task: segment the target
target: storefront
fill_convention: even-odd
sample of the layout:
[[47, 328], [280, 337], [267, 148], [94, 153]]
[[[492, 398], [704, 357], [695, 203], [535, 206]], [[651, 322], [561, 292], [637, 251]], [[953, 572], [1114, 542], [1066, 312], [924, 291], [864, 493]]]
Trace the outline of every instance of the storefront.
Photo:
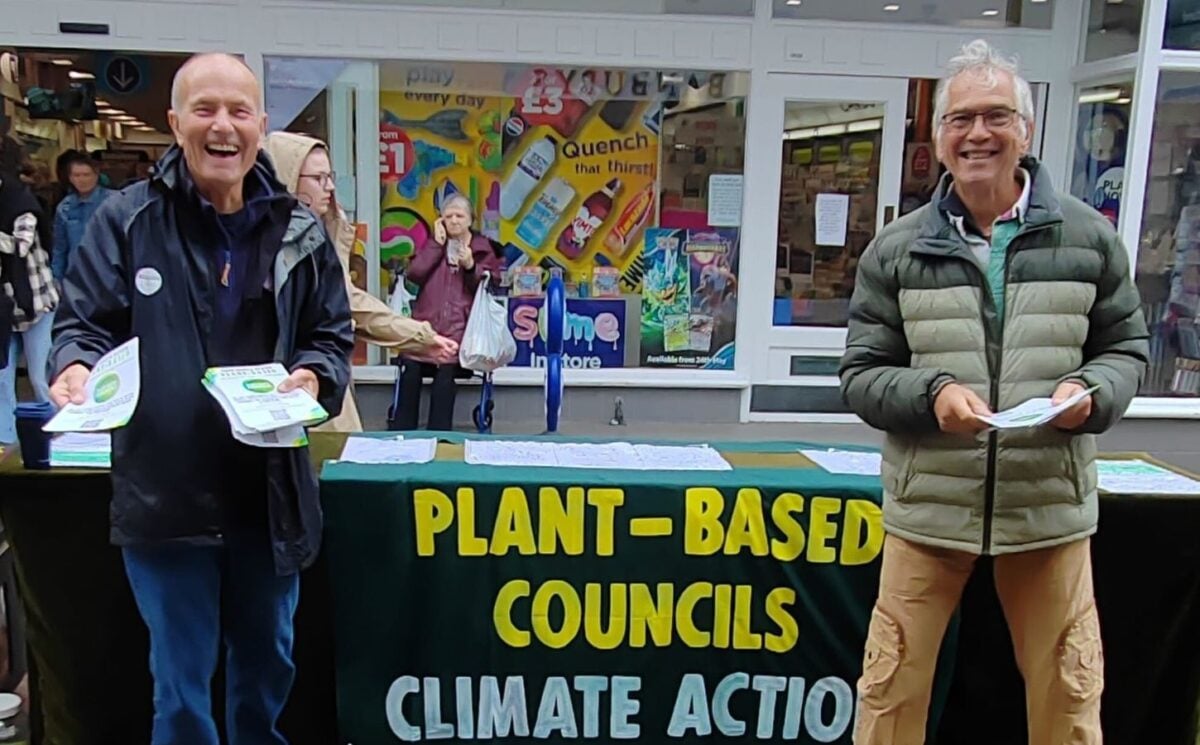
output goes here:
[[[430, 237], [441, 200], [462, 193], [474, 206], [475, 229], [489, 237], [507, 267], [501, 280], [519, 350], [517, 365], [496, 375], [500, 386], [541, 385], [540, 287], [549, 274], [561, 272], [569, 288], [568, 384], [576, 395], [666, 391], [709, 421], [851, 421], [838, 396], [836, 372], [858, 257], [881, 226], [925, 202], [940, 173], [931, 144], [934, 87], [942, 65], [963, 43], [982, 36], [1019, 59], [1036, 95], [1036, 150], [1057, 182], [1111, 217], [1136, 260], [1137, 278], [1153, 333], [1154, 359], [1135, 416], [1200, 417], [1200, 351], [1196, 337], [1200, 270], [1189, 242], [1200, 241], [1197, 129], [1200, 8], [1198, 0], [1050, 0], [869, 3], [819, 0], [602, 0], [577, 11], [567, 0], [459, 0], [453, 10], [439, 2], [243, 1], [18, 3], [0, 43], [20, 58], [18, 77], [36, 60], [75, 51], [74, 69], [101, 77], [100, 102], [135, 119], [159, 145], [169, 141], [148, 113], [115, 103], [113, 49], [157, 85], [155, 55], [215, 49], [242, 54], [263, 81], [271, 128], [316, 134], [331, 143], [339, 201], [360, 227], [355, 281], [402, 309], [405, 260]], [[105, 149], [117, 116], [96, 111], [100, 123], [78, 124], [75, 147]], [[357, 357], [359, 381], [389, 382], [395, 372], [379, 350], [361, 348]], [[2, 89], [12, 98], [28, 97], [27, 80]], [[27, 107], [9, 101], [10, 120], [29, 115]]]

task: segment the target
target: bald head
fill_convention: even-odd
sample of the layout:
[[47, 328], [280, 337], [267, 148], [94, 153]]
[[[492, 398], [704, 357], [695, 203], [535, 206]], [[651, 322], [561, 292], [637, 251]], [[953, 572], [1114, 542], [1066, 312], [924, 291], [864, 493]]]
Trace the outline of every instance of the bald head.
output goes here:
[[198, 191], [221, 212], [234, 212], [242, 207], [242, 180], [255, 165], [261, 139], [266, 131], [266, 115], [263, 111], [261, 90], [253, 73], [241, 60], [227, 54], [203, 54], [191, 58], [177, 71], [172, 88], [172, 107], [168, 114], [168, 120]]
[[251, 84], [256, 92], [255, 100], [260, 110], [262, 106], [262, 98], [257, 79], [242, 59], [226, 53], [203, 53], [192, 56], [179, 68], [174, 77], [171, 90], [171, 109], [180, 110], [187, 95], [187, 87], [195, 75], [217, 71], [227, 74], [231, 81]]

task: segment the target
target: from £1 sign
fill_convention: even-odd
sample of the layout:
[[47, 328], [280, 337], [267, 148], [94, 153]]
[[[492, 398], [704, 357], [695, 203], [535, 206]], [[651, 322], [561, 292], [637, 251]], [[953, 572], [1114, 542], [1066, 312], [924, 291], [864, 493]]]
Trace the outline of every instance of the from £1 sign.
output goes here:
[[[623, 366], [625, 355], [625, 299], [589, 299], [567, 298], [567, 321], [562, 359], [564, 369], [597, 369]], [[517, 298], [508, 300], [509, 326], [517, 343], [517, 355], [512, 366], [541, 368], [546, 366], [545, 323], [544, 298]]]

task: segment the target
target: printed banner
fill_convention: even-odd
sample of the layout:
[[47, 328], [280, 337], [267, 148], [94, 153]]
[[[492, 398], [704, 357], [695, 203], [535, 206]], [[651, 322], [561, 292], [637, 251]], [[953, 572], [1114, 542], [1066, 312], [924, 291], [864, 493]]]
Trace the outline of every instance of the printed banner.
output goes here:
[[383, 287], [389, 287], [412, 253], [429, 239], [443, 199], [458, 192], [469, 197], [475, 207], [474, 231], [487, 235], [503, 253], [506, 266], [539, 265], [546, 269], [561, 267], [568, 283], [588, 282], [594, 266], [613, 266], [622, 272], [622, 288], [629, 293], [640, 289], [641, 239], [646, 226], [656, 224], [657, 182], [662, 107], [657, 77], [651, 73], [516, 66], [498, 69], [494, 80], [472, 66], [414, 66], [403, 71], [403, 90], [382, 90], [380, 97], [381, 258]]
[[644, 283], [642, 297], [641, 340], [641, 365], [655, 367], [733, 369], [736, 331], [739, 230], [730, 228], [684, 229], [653, 228], [647, 231], [644, 243]]
[[[567, 329], [564, 336], [563, 365], [565, 369], [595, 369], [624, 366], [625, 342], [626, 303], [624, 299], [589, 299], [567, 298]], [[543, 368], [546, 360], [544, 299], [538, 298], [509, 298], [508, 303], [509, 327], [517, 344], [517, 355], [511, 366]]]
[[599, 471], [591, 485], [578, 485], [579, 472], [563, 471], [551, 481], [537, 481], [529, 469], [474, 469], [502, 473], [459, 482], [445, 468], [434, 482], [409, 468], [383, 480], [338, 463], [322, 477], [328, 525], [325, 551], [333, 576], [355, 580], [334, 584], [339, 730], [342, 741], [363, 745], [440, 740], [454, 742], [615, 741], [666, 742], [777, 741], [850, 745], [865, 634], [877, 586], [883, 531], [877, 488], [856, 488], [851, 479], [800, 468], [745, 484], [735, 471], [670, 481], [642, 475], [633, 483]]

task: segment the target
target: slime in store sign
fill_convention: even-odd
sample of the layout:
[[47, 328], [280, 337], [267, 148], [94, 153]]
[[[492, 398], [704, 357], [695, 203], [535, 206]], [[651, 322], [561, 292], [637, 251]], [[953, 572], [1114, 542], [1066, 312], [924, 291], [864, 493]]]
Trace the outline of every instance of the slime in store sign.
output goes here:
[[[571, 299], [567, 300], [567, 327], [564, 336], [563, 366], [569, 369], [596, 369], [604, 367], [623, 367], [625, 352], [625, 304], [623, 300]], [[540, 298], [509, 298], [509, 327], [517, 343], [517, 354], [512, 366], [544, 367], [546, 354], [544, 328], [545, 322], [544, 301]]]

